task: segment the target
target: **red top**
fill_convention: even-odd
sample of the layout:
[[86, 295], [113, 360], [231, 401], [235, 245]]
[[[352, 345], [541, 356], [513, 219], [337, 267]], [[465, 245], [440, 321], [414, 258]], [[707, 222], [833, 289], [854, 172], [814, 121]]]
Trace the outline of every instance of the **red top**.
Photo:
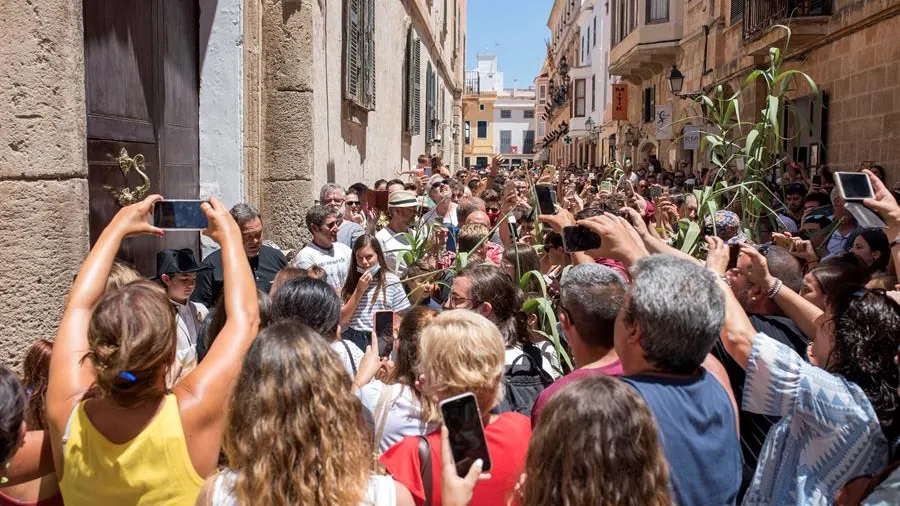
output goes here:
[[0, 506], [63, 506], [62, 494], [57, 494], [51, 497], [36, 502], [30, 501], [20, 501], [10, 497], [0, 492]]
[[[507, 412], [498, 416], [496, 420], [485, 427], [485, 435], [492, 465], [490, 480], [477, 482], [470, 506], [494, 506], [507, 504], [524, 468], [531, 431], [529, 419], [519, 413]], [[385, 452], [380, 459], [388, 473], [410, 491], [417, 506], [424, 504], [425, 498], [418, 452], [419, 437], [407, 436]], [[440, 431], [436, 431], [426, 436], [431, 450], [432, 468], [432, 506], [442, 506], [441, 487]]]
[[540, 393], [532, 409], [531, 420], [532, 428], [537, 424], [538, 416], [552, 395], [568, 384], [579, 379], [589, 377], [596, 375], [605, 375], [620, 376], [624, 374], [622, 369], [621, 362], [617, 359], [615, 362], [601, 367], [591, 368], [583, 368], [577, 369], [553, 383]]

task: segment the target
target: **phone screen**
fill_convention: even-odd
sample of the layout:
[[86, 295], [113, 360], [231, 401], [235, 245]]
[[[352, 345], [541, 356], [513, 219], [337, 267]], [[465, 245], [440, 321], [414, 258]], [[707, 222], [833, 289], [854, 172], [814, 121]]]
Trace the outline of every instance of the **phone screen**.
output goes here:
[[845, 200], [860, 200], [870, 198], [875, 198], [868, 175], [861, 173], [837, 172], [836, 174], [838, 183], [840, 187]]
[[197, 200], [162, 200], [154, 203], [153, 216], [153, 225], [159, 228], [177, 230], [202, 230], [208, 228], [208, 221], [200, 206], [205, 201]]
[[610, 193], [613, 191], [613, 184], [609, 181], [602, 181], [600, 184], [600, 190], [605, 192]]
[[465, 476], [476, 459], [482, 459], [484, 472], [491, 470], [491, 461], [485, 437], [480, 413], [475, 396], [471, 393], [466, 393], [445, 400], [440, 403], [440, 407], [444, 423], [448, 430], [451, 450], [456, 465], [457, 473], [461, 478]]
[[393, 346], [394, 335], [393, 337], [394, 311], [377, 311], [375, 315], [375, 331], [377, 339], [379, 357], [386, 357], [390, 356]]
[[545, 185], [536, 185], [535, 190], [537, 197], [540, 210], [540, 214], [549, 215], [556, 214], [556, 209], [555, 205], [557, 196], [552, 187]]
[[729, 246], [729, 259], [726, 270], [730, 270], [736, 268], [740, 253], [740, 246], [737, 244], [733, 244]]
[[601, 245], [601, 237], [585, 227], [580, 225], [563, 227], [562, 232], [564, 251], [569, 252], [573, 252], [584, 251], [599, 248]]

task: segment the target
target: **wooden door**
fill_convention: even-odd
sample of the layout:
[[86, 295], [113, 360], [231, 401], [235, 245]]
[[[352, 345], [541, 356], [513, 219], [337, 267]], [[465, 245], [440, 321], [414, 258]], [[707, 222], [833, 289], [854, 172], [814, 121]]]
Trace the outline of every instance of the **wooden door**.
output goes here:
[[[189, 0], [84, 0], [85, 87], [86, 91], [88, 176], [90, 207], [89, 225], [92, 245], [119, 207], [104, 186], [119, 188], [139, 186], [142, 180], [132, 171], [126, 178], [119, 169], [117, 158], [121, 149], [125, 148], [130, 156], [141, 154], [145, 157], [145, 171], [151, 182], [150, 193], [160, 193], [167, 198], [197, 198], [199, 191], [199, 143], [198, 132], [199, 110], [198, 31], [199, 12], [197, 2]], [[195, 232], [168, 232], [165, 238], [144, 237], [125, 240], [118, 257], [134, 264], [143, 275], [155, 276], [155, 256], [158, 249], [190, 247], [199, 255], [199, 235]]]

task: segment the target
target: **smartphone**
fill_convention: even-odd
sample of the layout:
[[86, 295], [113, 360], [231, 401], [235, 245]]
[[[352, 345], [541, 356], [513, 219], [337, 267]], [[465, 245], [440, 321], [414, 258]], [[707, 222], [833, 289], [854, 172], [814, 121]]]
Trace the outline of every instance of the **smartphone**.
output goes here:
[[776, 236], [772, 236], [772, 241], [774, 245], [788, 250], [790, 251], [793, 246], [793, 240], [788, 237]]
[[874, 198], [874, 192], [870, 181], [868, 175], [864, 173], [842, 172], [835, 172], [835, 182], [841, 196], [846, 201], [853, 201]]
[[663, 192], [662, 186], [654, 185], [650, 187], [649, 192], [651, 198], [657, 198], [661, 196]]
[[600, 191], [603, 191], [608, 193], [612, 193], [613, 189], [613, 185], [611, 181], [602, 181], [600, 184]]
[[481, 459], [483, 463], [483, 473], [491, 470], [491, 460], [484, 432], [480, 411], [473, 393], [468, 392], [441, 401], [439, 405], [444, 423], [448, 431], [451, 452], [454, 460], [458, 476], [465, 477], [476, 459]]
[[172, 230], [203, 230], [208, 228], [208, 221], [205, 214], [201, 208], [201, 204], [205, 202], [201, 200], [162, 200], [155, 202], [153, 210], [153, 226], [163, 229]]
[[556, 205], [557, 196], [555, 191], [551, 186], [545, 185], [536, 185], [535, 190], [540, 210], [540, 214], [547, 215], [552, 215], [557, 213], [555, 203]]
[[393, 348], [394, 311], [376, 311], [375, 316], [375, 330], [378, 346], [378, 353], [380, 358], [385, 358], [389, 357]]
[[726, 270], [730, 270], [736, 268], [738, 260], [740, 253], [740, 244], [733, 244], [729, 246], [729, 259]]
[[812, 185], [817, 186], [821, 186], [821, 176], [819, 175], [815, 175], [813, 176], [812, 177]]
[[601, 245], [601, 237], [589, 229], [581, 225], [563, 227], [562, 232], [562, 236], [564, 251], [568, 253], [583, 251], [599, 248]]

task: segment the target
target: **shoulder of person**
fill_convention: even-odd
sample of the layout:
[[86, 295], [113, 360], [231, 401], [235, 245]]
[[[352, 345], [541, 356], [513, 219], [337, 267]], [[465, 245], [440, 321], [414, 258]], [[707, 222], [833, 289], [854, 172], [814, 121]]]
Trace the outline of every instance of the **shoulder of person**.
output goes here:
[[339, 251], [348, 255], [352, 254], [352, 248], [351, 248], [345, 244], [340, 242], [335, 242], [334, 241], [333, 246], [335, 249], [335, 251]]
[[283, 252], [277, 248], [264, 244], [260, 247], [260, 255], [265, 254], [268, 256], [271, 256], [281, 261], [286, 263], [286, 258]]
[[498, 419], [492, 424], [488, 425], [494, 425], [505, 432], [510, 430], [517, 431], [519, 430], [531, 433], [531, 419], [521, 413], [510, 411], [498, 415]]
[[[209, 254], [202, 260], [201, 265], [206, 266], [210, 266], [214, 267], [222, 265], [222, 252], [221, 248], [217, 248]], [[199, 271], [202, 273], [203, 271]]]

